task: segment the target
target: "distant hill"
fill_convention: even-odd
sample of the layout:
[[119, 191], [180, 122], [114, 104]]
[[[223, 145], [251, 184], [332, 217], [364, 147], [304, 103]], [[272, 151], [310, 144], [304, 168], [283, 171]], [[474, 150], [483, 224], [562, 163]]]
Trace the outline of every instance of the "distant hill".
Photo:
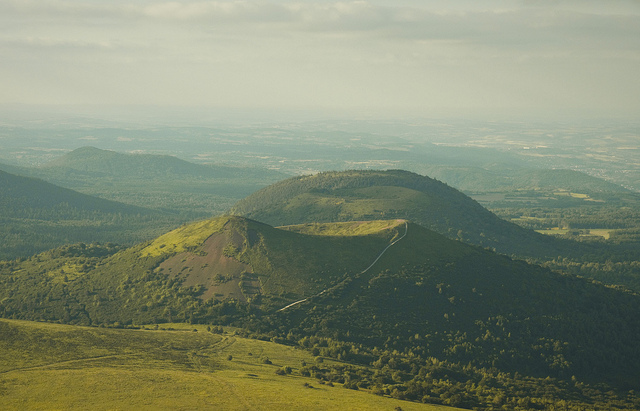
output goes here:
[[410, 220], [449, 237], [485, 247], [491, 247], [502, 253], [529, 256], [556, 255], [565, 246], [559, 241], [520, 227], [499, 218], [459, 191], [437, 180], [406, 171], [390, 170], [386, 171], [358, 171], [330, 172], [309, 176], [294, 177], [269, 186], [238, 202], [232, 209], [232, 213], [277, 226], [310, 222], [329, 222], [399, 218]]
[[193, 164], [173, 156], [142, 154], [127, 154], [90, 147], [81, 147], [37, 168], [19, 168], [3, 165], [0, 168], [27, 176], [40, 178], [54, 184], [99, 197], [148, 208], [176, 211], [190, 219], [203, 218], [222, 213], [238, 200], [267, 185], [288, 177], [280, 172], [265, 169]]
[[131, 244], [144, 240], [179, 224], [179, 218], [152, 210], [94, 197], [48, 183], [39, 179], [15, 175], [0, 171], [0, 246], [0, 259], [23, 257], [65, 244], [83, 242], [92, 243], [98, 241]]
[[[126, 154], [108, 150], [104, 150], [93, 147], [81, 147], [40, 167], [44, 171], [51, 172], [72, 170], [81, 175], [92, 175], [138, 179], [142, 178], [147, 179], [151, 178], [168, 177], [177, 179], [185, 177], [230, 178], [237, 179], [247, 177], [254, 177], [259, 173], [265, 173], [265, 170], [259, 170], [246, 168], [215, 165], [201, 165], [188, 162], [173, 156], [144, 154]], [[275, 172], [271, 173], [281, 176], [281, 174]]]
[[488, 191], [517, 190], [569, 190], [575, 192], [594, 194], [614, 194], [629, 193], [630, 191], [616, 184], [574, 170], [560, 169], [504, 169], [496, 168], [490, 170], [478, 167], [446, 166], [424, 166], [421, 172], [446, 183], [463, 191], [479, 192]]
[[8, 262], [0, 265], [0, 314], [5, 317], [94, 325], [125, 325], [176, 321], [198, 323], [243, 324], [276, 336], [329, 338], [367, 347], [413, 354], [415, 358], [436, 358], [476, 369], [494, 369], [534, 376], [577, 377], [631, 387], [640, 379], [640, 359], [636, 346], [640, 333], [640, 297], [574, 277], [562, 275], [444, 237], [419, 225], [396, 220], [360, 223], [308, 225], [278, 229], [241, 217], [221, 217], [184, 226], [150, 242], [124, 250], [94, 246], [71, 246], [47, 252], [21, 262]]
[[70, 189], [63, 188], [39, 179], [15, 175], [0, 170], [0, 208], [4, 217], [24, 217], [36, 210], [47, 210], [51, 211], [58, 210], [62, 214], [57, 217], [63, 219], [71, 217], [64, 215], [63, 209], [78, 211], [110, 213], [125, 213], [129, 214], [150, 213], [151, 210], [107, 200], [83, 194]]

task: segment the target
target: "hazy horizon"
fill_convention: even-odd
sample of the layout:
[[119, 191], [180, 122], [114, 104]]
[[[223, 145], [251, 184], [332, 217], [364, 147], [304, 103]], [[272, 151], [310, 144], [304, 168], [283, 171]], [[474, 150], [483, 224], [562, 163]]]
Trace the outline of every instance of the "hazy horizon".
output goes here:
[[67, 0], [36, 1], [0, 0], [1, 83], [0, 110], [49, 110], [68, 113], [99, 112], [106, 107], [113, 113], [132, 116], [139, 110], [161, 118], [165, 112], [188, 118], [192, 111], [233, 112], [282, 113], [341, 115], [353, 113], [365, 116], [480, 116], [572, 118], [614, 117], [634, 119], [640, 110], [640, 1], [501, 1], [473, 2], [363, 1], [335, 2], [318, 0], [300, 1], [164, 1], [110, 2]]

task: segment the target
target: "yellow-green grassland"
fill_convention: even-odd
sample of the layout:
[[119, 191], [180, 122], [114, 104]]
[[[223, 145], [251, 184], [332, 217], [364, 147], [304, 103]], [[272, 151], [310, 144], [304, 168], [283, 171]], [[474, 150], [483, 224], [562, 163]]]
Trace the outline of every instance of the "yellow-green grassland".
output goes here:
[[229, 329], [214, 328], [213, 333], [202, 325], [167, 324], [134, 330], [83, 327], [1, 319], [0, 324], [0, 395], [3, 410], [45, 409], [81, 409], [104, 410], [148, 409], [287, 410], [339, 409], [360, 410], [432, 410], [453, 408], [413, 403], [375, 395], [363, 390], [344, 389], [339, 383], [331, 386], [310, 377], [301, 376], [299, 370], [305, 364], [322, 364], [307, 351], [271, 342], [242, 338]]

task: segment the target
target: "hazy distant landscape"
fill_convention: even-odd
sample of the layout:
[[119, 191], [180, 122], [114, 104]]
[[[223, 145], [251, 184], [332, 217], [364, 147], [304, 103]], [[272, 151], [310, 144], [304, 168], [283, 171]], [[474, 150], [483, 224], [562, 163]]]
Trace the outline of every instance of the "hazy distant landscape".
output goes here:
[[227, 410], [496, 410], [597, 411], [640, 410], [640, 4], [629, 0], [603, 2], [494, 0], [468, 1], [180, 0], [45, 1], [0, 0], [0, 408], [10, 410], [132, 410], [216, 409]]
[[375, 119], [269, 123], [263, 124], [198, 125], [184, 127], [132, 124], [110, 124], [90, 119], [71, 119], [61, 124], [54, 120], [26, 123], [15, 120], [0, 124], [3, 163], [21, 166], [40, 166], [80, 147], [88, 146], [127, 153], [170, 155], [195, 163], [267, 168], [291, 175], [306, 174], [321, 171], [352, 169], [405, 169], [418, 172], [437, 166], [478, 167], [497, 173], [523, 168], [566, 169], [581, 172], [637, 191], [640, 167], [637, 157], [640, 149], [637, 138], [638, 123], [634, 122], [574, 122], [562, 123], [454, 120], [393, 120], [383, 121]]

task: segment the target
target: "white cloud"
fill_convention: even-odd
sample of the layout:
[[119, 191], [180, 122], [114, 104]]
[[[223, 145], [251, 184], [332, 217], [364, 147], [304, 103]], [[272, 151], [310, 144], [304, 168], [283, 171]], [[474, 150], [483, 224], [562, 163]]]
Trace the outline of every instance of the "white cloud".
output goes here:
[[[22, 101], [125, 102], [135, 101], [141, 104], [319, 106], [369, 106], [405, 108], [446, 106], [543, 107], [576, 105], [613, 111], [619, 108], [639, 109], [640, 80], [633, 74], [640, 58], [640, 9], [634, 1], [611, 1], [612, 8], [602, 6], [600, 2], [558, 1], [398, 1], [190, 1], [0, 0], [0, 77], [6, 92], [0, 102]], [[38, 78], [39, 87], [25, 83], [28, 74]]]
[[43, 37], [25, 37], [27, 38], [7, 39], [0, 40], [0, 49], [11, 50], [15, 52], [38, 52], [55, 50], [59, 52], [68, 51], [84, 52], [97, 50], [104, 51], [111, 51], [115, 49], [115, 45], [109, 41], [102, 41], [96, 42], [72, 39], [62, 40], [62, 39]]
[[[528, 1], [539, 7], [499, 8], [491, 10], [448, 11], [438, 7], [398, 6], [378, 5], [363, 1], [339, 2], [193, 1], [160, 1], [131, 3], [115, 1], [105, 4], [97, 2], [50, 0], [41, 1], [27, 0], [7, 0], [0, 3], [0, 10], [6, 21], [18, 22], [33, 29], [49, 25], [55, 27], [62, 22], [72, 21], [72, 25], [83, 28], [99, 23], [98, 27], [121, 28], [131, 26], [175, 29], [187, 25], [193, 30], [220, 30], [239, 32], [246, 30], [246, 24], [253, 27], [249, 34], [260, 28], [264, 34], [274, 35], [301, 32], [317, 32], [343, 35], [351, 33], [402, 39], [461, 40], [500, 45], [510, 43], [521, 46], [538, 43], [545, 44], [554, 41], [578, 40], [587, 41], [593, 39], [632, 42], [635, 47], [640, 40], [640, 12], [621, 14], [595, 13], [578, 9], [538, 6], [552, 1]], [[557, 2], [553, 4], [578, 4], [570, 1]]]

